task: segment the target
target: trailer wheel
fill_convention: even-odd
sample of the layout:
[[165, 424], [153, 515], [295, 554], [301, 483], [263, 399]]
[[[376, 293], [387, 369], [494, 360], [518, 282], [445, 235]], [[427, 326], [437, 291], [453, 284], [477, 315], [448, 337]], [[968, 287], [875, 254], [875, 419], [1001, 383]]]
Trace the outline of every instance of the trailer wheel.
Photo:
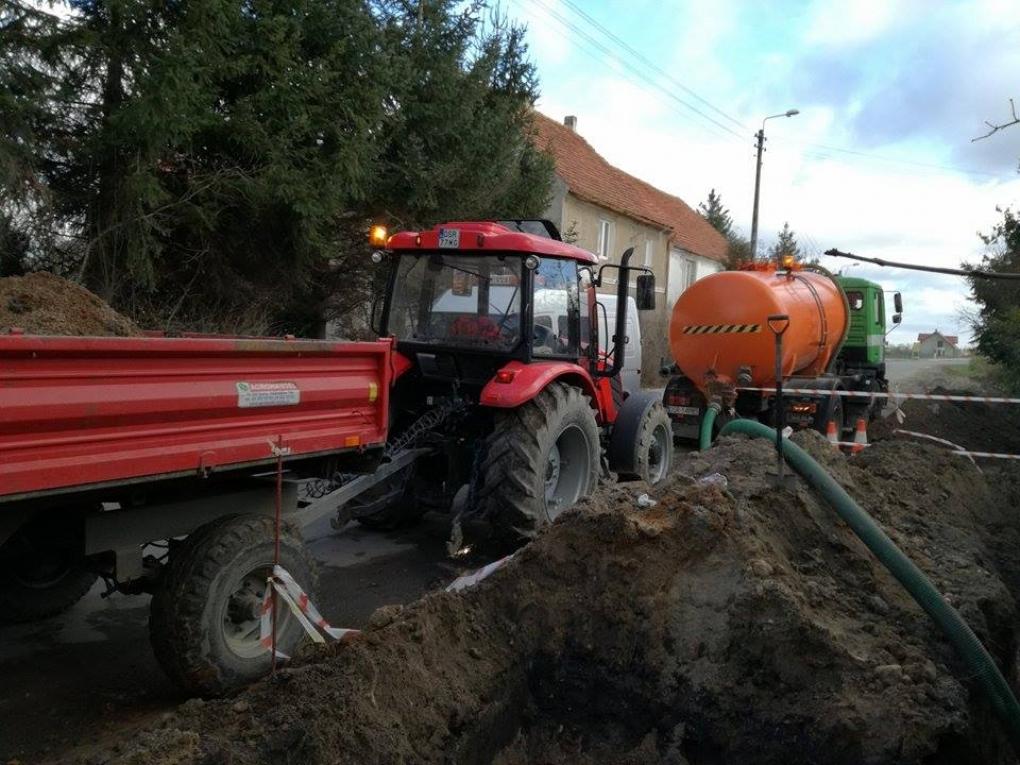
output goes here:
[[71, 607], [87, 594], [97, 579], [97, 574], [87, 567], [76, 534], [70, 532], [65, 539], [50, 526], [32, 523], [13, 535], [0, 549], [0, 623], [15, 623], [33, 621], [60, 614]]
[[497, 412], [495, 427], [486, 442], [486, 453], [480, 469], [480, 486], [476, 495], [480, 511], [499, 531], [515, 538], [533, 536], [538, 528], [549, 523], [565, 510], [592, 492], [597, 484], [600, 464], [600, 442], [595, 416], [587, 398], [575, 387], [560, 383], [552, 383], [534, 399], [515, 409]]
[[652, 485], [659, 483], [667, 476], [672, 466], [673, 448], [672, 422], [656, 393], [634, 393], [626, 399], [617, 416], [608, 450], [610, 469], [618, 474], [620, 481], [642, 480]]
[[[152, 601], [150, 615], [150, 638], [156, 657], [169, 677], [190, 694], [214, 696], [255, 680], [270, 670], [270, 654], [259, 642], [259, 621], [260, 607], [274, 556], [274, 521], [266, 516], [236, 515], [218, 519], [195, 531], [175, 550]], [[280, 561], [311, 597], [314, 586], [314, 566], [295, 530], [285, 526], [281, 537]], [[278, 606], [277, 649], [291, 657], [305, 637], [300, 624], [281, 602]]]

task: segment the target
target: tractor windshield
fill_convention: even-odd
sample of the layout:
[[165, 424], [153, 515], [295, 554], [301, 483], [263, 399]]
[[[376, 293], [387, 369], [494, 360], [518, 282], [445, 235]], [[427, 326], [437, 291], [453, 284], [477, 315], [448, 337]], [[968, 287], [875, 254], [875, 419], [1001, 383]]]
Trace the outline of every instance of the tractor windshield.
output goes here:
[[519, 343], [521, 336], [521, 287], [522, 261], [519, 257], [490, 255], [461, 256], [439, 253], [417, 255], [400, 255], [388, 318], [388, 330], [399, 339], [414, 342], [508, 352]]

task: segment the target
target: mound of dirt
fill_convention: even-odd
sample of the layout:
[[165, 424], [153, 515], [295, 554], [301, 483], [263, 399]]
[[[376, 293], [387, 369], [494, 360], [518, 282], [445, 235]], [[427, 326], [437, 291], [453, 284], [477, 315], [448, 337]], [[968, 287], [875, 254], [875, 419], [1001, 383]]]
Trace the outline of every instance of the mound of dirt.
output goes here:
[[[681, 460], [681, 473], [662, 486], [616, 485], [564, 516], [485, 582], [461, 594], [437, 592], [407, 607], [380, 610], [363, 638], [300, 666], [289, 667], [230, 700], [188, 702], [156, 728], [123, 744], [110, 760], [125, 763], [497, 763], [501, 765], [575, 763], [993, 763], [1013, 761], [996, 721], [939, 631], [829, 508], [801, 482], [793, 489], [774, 488], [764, 477], [774, 455], [766, 442], [726, 438], [713, 449]], [[958, 607], [1011, 677], [1016, 667], [1017, 523], [974, 467], [935, 448], [888, 441], [852, 459], [841, 458], [814, 432], [795, 437], [819, 458]], [[634, 497], [645, 490], [659, 503], [639, 510]], [[715, 473], [728, 477], [727, 488], [696, 479]]]
[[19, 328], [30, 334], [97, 336], [137, 336], [142, 332], [132, 321], [121, 315], [89, 290], [48, 272], [35, 272], [22, 277], [0, 278], [0, 332], [6, 332], [13, 328]]

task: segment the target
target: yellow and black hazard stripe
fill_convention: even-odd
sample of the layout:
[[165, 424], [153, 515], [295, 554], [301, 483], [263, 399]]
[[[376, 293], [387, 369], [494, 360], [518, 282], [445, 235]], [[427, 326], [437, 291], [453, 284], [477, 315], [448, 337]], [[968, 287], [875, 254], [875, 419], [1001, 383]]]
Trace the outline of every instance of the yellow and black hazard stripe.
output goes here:
[[684, 327], [683, 334], [710, 334], [733, 333], [756, 333], [761, 332], [761, 324], [716, 324], [714, 325], [689, 325]]

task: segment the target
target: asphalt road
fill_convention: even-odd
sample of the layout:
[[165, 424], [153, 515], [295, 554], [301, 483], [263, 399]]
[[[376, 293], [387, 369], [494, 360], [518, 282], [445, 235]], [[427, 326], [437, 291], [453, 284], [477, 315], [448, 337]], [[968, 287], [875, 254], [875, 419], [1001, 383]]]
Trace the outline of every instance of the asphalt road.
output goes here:
[[970, 358], [942, 358], [940, 359], [887, 359], [886, 364], [887, 377], [892, 385], [904, 385], [915, 379], [922, 379], [949, 367], [969, 364]]
[[[103, 587], [98, 586], [64, 615], [33, 624], [0, 627], [0, 764], [14, 759], [24, 763], [59, 760], [72, 749], [101, 742], [115, 731], [120, 735], [153, 722], [185, 699], [163, 675], [151, 652], [148, 639], [148, 596], [100, 596]], [[450, 527], [446, 516], [429, 514], [416, 527], [396, 532], [372, 532], [352, 523], [339, 533], [332, 530], [325, 519], [306, 530], [305, 537], [321, 567], [317, 603], [326, 619], [336, 626], [360, 627], [380, 605], [409, 602], [485, 561], [451, 561], [444, 550]]]

